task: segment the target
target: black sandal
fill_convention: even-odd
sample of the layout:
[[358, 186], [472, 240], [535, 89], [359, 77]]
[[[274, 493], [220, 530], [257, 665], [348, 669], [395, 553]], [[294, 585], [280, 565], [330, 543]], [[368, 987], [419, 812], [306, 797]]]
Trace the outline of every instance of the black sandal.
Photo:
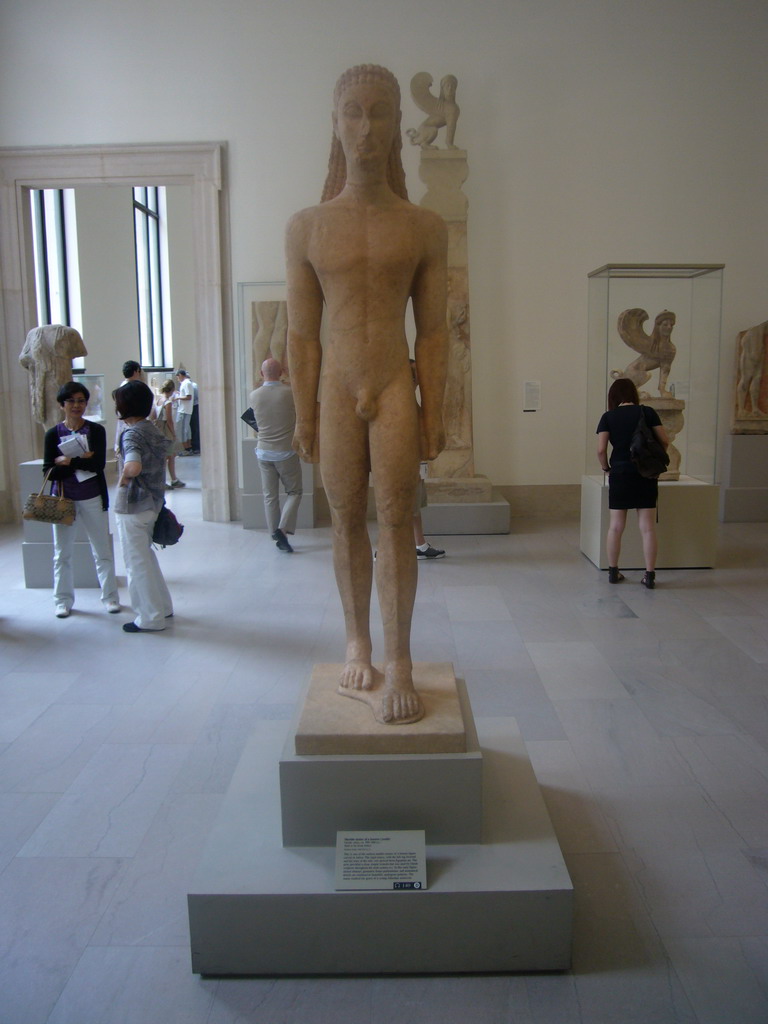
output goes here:
[[641, 580], [642, 585], [649, 589], [655, 589], [655, 571], [646, 571], [643, 576]]
[[618, 567], [608, 567], [608, 582], [611, 584], [617, 584], [625, 579], [624, 575], [619, 571]]

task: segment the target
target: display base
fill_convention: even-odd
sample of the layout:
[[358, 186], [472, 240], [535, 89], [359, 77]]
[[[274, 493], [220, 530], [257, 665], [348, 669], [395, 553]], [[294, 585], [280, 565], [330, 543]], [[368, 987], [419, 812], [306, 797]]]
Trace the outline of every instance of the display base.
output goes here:
[[[711, 485], [684, 475], [678, 481], [659, 482], [658, 519], [657, 529], [658, 545], [657, 569], [714, 567], [716, 563], [718, 519], [719, 485]], [[582, 553], [600, 569], [608, 569], [606, 539], [610, 516], [608, 505], [608, 485], [601, 476], [582, 476], [580, 545]], [[636, 513], [630, 510], [626, 529], [622, 538], [620, 568], [641, 569], [645, 566], [640, 535], [636, 522]]]
[[491, 500], [486, 502], [432, 503], [421, 509], [424, 534], [437, 536], [464, 535], [483, 535], [506, 534], [510, 532], [511, 511], [509, 502], [494, 490]]
[[188, 897], [192, 970], [203, 975], [278, 975], [493, 972], [566, 970], [570, 964], [573, 888], [522, 740], [513, 719], [490, 719], [477, 722], [485, 765], [484, 844], [427, 847], [428, 890], [420, 892], [338, 892], [334, 891], [335, 849], [330, 847], [284, 848], [281, 843], [281, 818], [277, 765], [284, 739], [273, 721], [260, 722], [246, 747]]
[[[403, 724], [378, 722], [370, 705], [381, 692], [381, 686], [363, 692], [371, 701], [351, 700], [359, 691], [339, 690], [339, 681], [344, 667], [340, 662], [314, 665], [296, 729], [294, 751], [297, 755], [348, 754], [422, 754], [463, 752], [467, 749], [465, 728], [455, 675], [451, 663], [417, 663], [413, 665], [413, 683], [421, 698], [425, 711], [424, 717], [412, 723]], [[375, 666], [380, 676], [382, 668]]]
[[[481, 843], [483, 822], [483, 760], [464, 683], [455, 679], [451, 664], [415, 664], [414, 680], [424, 700], [428, 715], [418, 723], [396, 727], [382, 726], [374, 721], [368, 707], [338, 695], [332, 684], [341, 666], [316, 666], [301, 712], [298, 726], [290, 730], [280, 762], [280, 784], [283, 842], [285, 846], [334, 846], [337, 830], [424, 829], [428, 844]], [[337, 710], [338, 736], [334, 745], [327, 722], [327, 712], [320, 713], [323, 736], [312, 723], [321, 701]], [[308, 735], [322, 739], [321, 752], [313, 756], [299, 756]], [[439, 727], [441, 722], [449, 728], [445, 742], [440, 743]], [[348, 756], [350, 743], [366, 752]], [[334, 669], [330, 679], [326, 670]]]
[[768, 522], [768, 434], [736, 434], [727, 436], [724, 443], [723, 476], [720, 517], [723, 522]]
[[[53, 589], [53, 572], [54, 547], [53, 542], [53, 528], [50, 524], [29, 520], [23, 520], [22, 556], [26, 589]], [[73, 586], [77, 589], [96, 589], [100, 587], [93, 556], [86, 532], [81, 522], [76, 519], [70, 528], [76, 533], [72, 556]], [[19, 465], [19, 477], [21, 492], [24, 498], [29, 494], [39, 491], [43, 478], [42, 470], [43, 460], [33, 460]]]

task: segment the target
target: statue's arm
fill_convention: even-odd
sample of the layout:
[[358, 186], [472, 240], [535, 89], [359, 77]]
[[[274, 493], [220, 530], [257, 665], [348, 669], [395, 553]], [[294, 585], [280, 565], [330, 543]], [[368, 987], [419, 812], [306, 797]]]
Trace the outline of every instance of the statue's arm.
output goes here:
[[286, 236], [287, 298], [288, 316], [287, 348], [289, 369], [296, 411], [296, 422], [293, 447], [305, 461], [314, 462], [318, 459], [317, 412], [317, 401], [322, 353], [320, 334], [323, 300], [322, 290], [316, 274], [308, 258], [306, 241], [308, 228], [306, 213], [294, 215], [289, 223]]
[[446, 319], [447, 295], [447, 230], [444, 220], [433, 213], [428, 223], [425, 256], [417, 274], [412, 295], [413, 310], [416, 328], [415, 357], [421, 397], [422, 457], [428, 460], [436, 459], [445, 446], [445, 432], [442, 413], [448, 361], [448, 339]]

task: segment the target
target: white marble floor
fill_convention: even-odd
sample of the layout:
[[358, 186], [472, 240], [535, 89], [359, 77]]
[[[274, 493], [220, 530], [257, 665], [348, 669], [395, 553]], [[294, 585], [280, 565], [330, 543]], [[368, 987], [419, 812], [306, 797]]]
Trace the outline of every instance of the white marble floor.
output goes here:
[[[266, 534], [200, 520], [199, 494], [191, 487], [168, 498], [188, 528], [179, 547], [159, 553], [177, 608], [172, 627], [160, 635], [124, 635], [119, 626], [130, 617], [103, 614], [95, 591], [80, 591], [70, 619], [55, 619], [50, 592], [24, 589], [18, 527], [0, 527], [0, 1022], [11, 1024], [540, 1024], [767, 1024], [768, 1008], [768, 524], [722, 526], [717, 570], [661, 572], [655, 593], [640, 588], [638, 572], [616, 588], [579, 553], [577, 522], [514, 521], [510, 537], [432, 537], [449, 552], [443, 561], [421, 564], [414, 639], [415, 660], [451, 661], [466, 680], [476, 715], [514, 715], [521, 726], [574, 882], [576, 898], [573, 970], [561, 975], [376, 978], [201, 979], [190, 972], [185, 899], [187, 884], [254, 720], [271, 719], [282, 729], [314, 661], [339, 660], [342, 632], [326, 528], [298, 535], [294, 556], [279, 554]], [[193, 478], [196, 460], [181, 460], [178, 473]]]

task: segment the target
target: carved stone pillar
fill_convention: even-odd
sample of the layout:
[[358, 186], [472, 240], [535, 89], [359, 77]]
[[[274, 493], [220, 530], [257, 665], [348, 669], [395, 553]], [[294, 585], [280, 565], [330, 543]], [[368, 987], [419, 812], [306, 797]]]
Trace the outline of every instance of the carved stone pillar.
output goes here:
[[656, 409], [669, 441], [667, 452], [670, 458], [668, 470], [660, 476], [659, 480], [679, 480], [680, 472], [681, 454], [673, 443], [678, 434], [683, 430], [684, 422], [685, 400], [653, 397], [642, 399], [642, 404]]
[[487, 478], [475, 476], [472, 425], [472, 392], [467, 239], [467, 219], [468, 201], [460, 188], [468, 176], [467, 152], [460, 149], [421, 148], [419, 176], [428, 188], [420, 204], [438, 213], [445, 219], [448, 229], [448, 293], [449, 363], [444, 405], [444, 418], [447, 441], [446, 449], [429, 467], [427, 485], [430, 501], [466, 502], [489, 501], [491, 497], [491, 483]]

